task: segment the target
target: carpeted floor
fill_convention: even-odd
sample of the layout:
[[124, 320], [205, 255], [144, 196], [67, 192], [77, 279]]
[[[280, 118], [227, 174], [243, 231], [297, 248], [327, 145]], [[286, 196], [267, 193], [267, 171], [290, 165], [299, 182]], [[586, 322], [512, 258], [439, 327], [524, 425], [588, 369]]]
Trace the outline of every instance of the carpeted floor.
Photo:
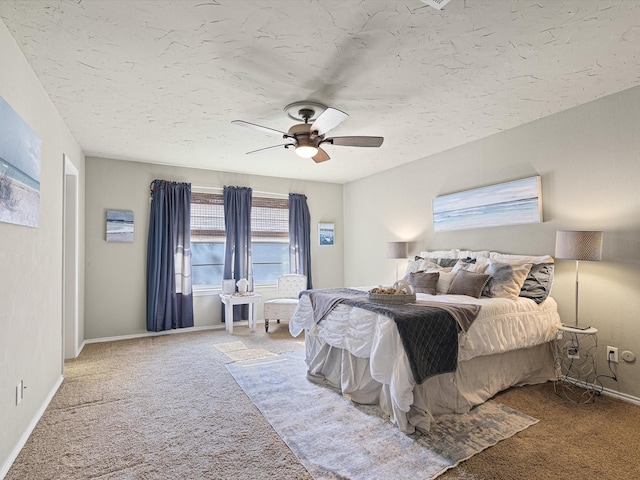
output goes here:
[[[261, 329], [251, 333], [246, 327], [237, 327], [231, 337], [223, 331], [206, 331], [87, 345], [78, 359], [65, 363], [65, 380], [6, 477], [10, 480], [85, 479], [312, 479], [310, 475], [225, 368], [226, 363], [302, 349], [301, 338], [291, 339], [286, 324], [276, 325], [267, 334]], [[540, 420], [537, 424], [478, 454], [443, 474], [440, 479], [488, 480], [577, 478], [599, 480], [605, 478], [631, 479], [640, 478], [640, 467], [635, 459], [640, 448], [640, 407], [604, 396], [587, 405], [571, 404], [554, 393], [552, 384], [509, 389], [494, 400]]]

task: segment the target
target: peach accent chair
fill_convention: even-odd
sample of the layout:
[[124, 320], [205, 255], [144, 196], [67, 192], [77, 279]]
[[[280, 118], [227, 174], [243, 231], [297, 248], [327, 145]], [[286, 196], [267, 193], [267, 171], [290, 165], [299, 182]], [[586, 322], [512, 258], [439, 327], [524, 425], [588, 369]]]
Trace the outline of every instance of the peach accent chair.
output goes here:
[[307, 288], [307, 278], [305, 275], [293, 274], [289, 274], [278, 277], [277, 286], [277, 298], [271, 299], [264, 302], [265, 331], [268, 332], [269, 325], [269, 321], [275, 319], [279, 324], [281, 319], [289, 321], [293, 315], [298, 305], [299, 293]]

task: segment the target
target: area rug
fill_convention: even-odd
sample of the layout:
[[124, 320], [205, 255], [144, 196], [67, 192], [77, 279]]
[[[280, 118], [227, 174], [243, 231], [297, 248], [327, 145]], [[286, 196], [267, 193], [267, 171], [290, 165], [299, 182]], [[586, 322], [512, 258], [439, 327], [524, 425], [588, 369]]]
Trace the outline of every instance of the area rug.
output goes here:
[[438, 416], [428, 434], [405, 435], [387, 419], [377, 406], [357, 406], [333, 389], [308, 382], [303, 350], [283, 354], [228, 363], [226, 367], [251, 400], [316, 480], [343, 478], [355, 480], [362, 479], [433, 479], [462, 461], [535, 424], [537, 420], [507, 407], [490, 401], [475, 408], [468, 414]]

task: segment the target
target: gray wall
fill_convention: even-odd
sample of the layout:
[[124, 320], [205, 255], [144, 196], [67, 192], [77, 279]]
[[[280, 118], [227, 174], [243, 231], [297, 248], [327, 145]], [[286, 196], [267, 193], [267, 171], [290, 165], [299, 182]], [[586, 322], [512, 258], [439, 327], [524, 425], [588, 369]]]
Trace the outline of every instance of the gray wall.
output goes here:
[[[458, 248], [495, 250], [509, 253], [554, 254], [556, 230], [604, 230], [603, 262], [580, 262], [580, 323], [599, 328], [598, 373], [608, 374], [604, 349], [609, 345], [640, 354], [640, 168], [640, 87], [638, 87], [419, 161], [345, 185], [345, 283], [349, 285], [389, 283], [395, 279], [395, 262], [384, 257], [386, 241], [403, 240], [412, 242], [412, 254], [428, 249]], [[544, 223], [538, 224], [434, 233], [432, 227], [432, 199], [437, 196], [526, 177], [541, 175]], [[570, 324], [574, 318], [575, 261], [559, 260], [552, 294], [558, 302], [562, 319]], [[621, 361], [617, 368], [619, 382], [603, 379], [604, 386], [640, 398], [640, 375], [638, 363], [628, 364]], [[429, 131], [424, 131], [424, 143], [429, 141]]]
[[[14, 456], [23, 434], [29, 430], [57, 384], [61, 380], [63, 351], [62, 324], [63, 153], [67, 154], [80, 172], [80, 184], [83, 180], [84, 156], [4, 24], [0, 20], [0, 63], [3, 67], [0, 76], [0, 95], [36, 133], [42, 141], [40, 207], [39, 228], [30, 228], [0, 222], [0, 351], [0, 478]], [[17, 407], [15, 400], [16, 386], [21, 379], [27, 386], [24, 399]], [[84, 216], [82, 204], [85, 189], [80, 186], [80, 217]], [[80, 268], [80, 294], [82, 299], [83, 272]], [[79, 308], [82, 322], [82, 303]], [[83, 254], [81, 246], [80, 262]]]
[[[311, 218], [312, 250], [312, 276], [315, 288], [343, 286], [343, 185], [220, 172], [96, 158], [86, 158], [86, 290], [85, 339], [98, 339], [146, 333], [145, 306], [145, 282], [146, 248], [149, 213], [149, 185], [155, 179], [190, 182], [195, 187], [222, 187], [227, 184], [251, 187], [255, 191], [281, 194], [298, 193], [307, 195]], [[105, 210], [132, 210], [134, 214], [134, 243], [106, 243], [105, 238]], [[194, 327], [205, 327], [220, 324], [220, 303], [217, 291], [194, 296]], [[317, 240], [317, 222], [334, 222], [336, 226], [336, 245], [319, 247]], [[266, 299], [275, 296], [274, 288], [256, 288]], [[258, 318], [262, 318], [262, 304], [258, 310]]]

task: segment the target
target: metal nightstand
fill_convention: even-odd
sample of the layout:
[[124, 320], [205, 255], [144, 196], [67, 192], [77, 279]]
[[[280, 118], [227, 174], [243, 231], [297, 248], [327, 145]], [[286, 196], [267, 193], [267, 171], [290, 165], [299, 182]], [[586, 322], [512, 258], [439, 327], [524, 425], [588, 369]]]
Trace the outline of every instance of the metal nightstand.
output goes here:
[[556, 393], [561, 393], [569, 400], [576, 403], [589, 403], [597, 392], [593, 385], [597, 376], [595, 359], [597, 348], [597, 329], [592, 327], [585, 329], [581, 329], [563, 325], [558, 331], [556, 341], [556, 366], [560, 372], [560, 376], [555, 383]]

